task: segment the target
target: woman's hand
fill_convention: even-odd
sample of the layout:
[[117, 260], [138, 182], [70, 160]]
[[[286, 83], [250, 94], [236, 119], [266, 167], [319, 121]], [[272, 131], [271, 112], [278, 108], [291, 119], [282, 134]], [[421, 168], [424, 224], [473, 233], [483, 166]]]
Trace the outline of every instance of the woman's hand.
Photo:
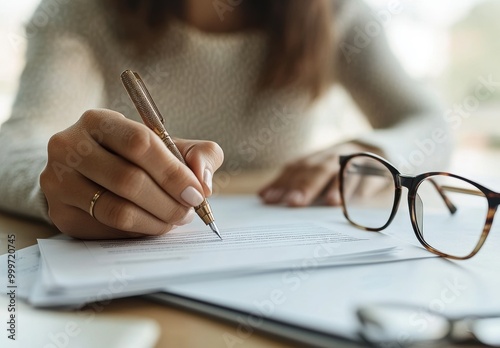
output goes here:
[[266, 204], [285, 204], [296, 207], [309, 205], [321, 199], [324, 204], [337, 206], [341, 204], [339, 189], [338, 173], [340, 168], [339, 161], [339, 155], [344, 155], [366, 151], [381, 153], [378, 149], [366, 146], [356, 143], [345, 143], [333, 146], [302, 158], [287, 165], [285, 167], [275, 180], [259, 191], [259, 195]]
[[[223, 162], [223, 152], [216, 143], [206, 141], [180, 140], [175, 141], [190, 168], [181, 163], [165, 146], [155, 133], [142, 124], [128, 119], [115, 111], [101, 109], [86, 111], [77, 123], [52, 137], [48, 145], [48, 162], [40, 177], [40, 184], [48, 203], [50, 217], [60, 231], [73, 237], [86, 239], [119, 238], [161, 235], [171, 230], [174, 226], [186, 224], [192, 220], [195, 214], [192, 207], [200, 204], [205, 197], [211, 194], [212, 175]], [[100, 189], [102, 193], [94, 205], [94, 219], [89, 212], [91, 201]]]

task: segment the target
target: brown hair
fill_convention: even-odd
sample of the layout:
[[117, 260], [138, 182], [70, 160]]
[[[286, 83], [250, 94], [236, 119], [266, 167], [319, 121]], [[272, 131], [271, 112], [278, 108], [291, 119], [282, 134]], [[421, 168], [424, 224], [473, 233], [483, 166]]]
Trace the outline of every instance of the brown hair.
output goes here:
[[[333, 66], [332, 0], [243, 0], [242, 5], [247, 6], [245, 12], [250, 16], [249, 20], [265, 31], [269, 37], [269, 44], [267, 61], [261, 76], [260, 83], [261, 88], [280, 88], [288, 86], [297, 86], [307, 90], [313, 99], [319, 96], [331, 83]], [[136, 42], [145, 42], [140, 37], [155, 37], [154, 32], [159, 33], [168, 21], [168, 17], [173, 15], [182, 17], [183, 9], [183, 0], [111, 0], [113, 7], [119, 9], [120, 19], [125, 21], [120, 28], [143, 28], [132, 35], [127, 34], [129, 38], [133, 37]]]

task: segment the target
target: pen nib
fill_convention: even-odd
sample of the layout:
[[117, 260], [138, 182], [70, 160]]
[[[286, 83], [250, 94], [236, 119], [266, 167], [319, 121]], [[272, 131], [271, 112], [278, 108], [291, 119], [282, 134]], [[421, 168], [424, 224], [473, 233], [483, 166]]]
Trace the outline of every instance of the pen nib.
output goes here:
[[209, 222], [209, 225], [211, 229], [220, 239], [221, 241], [222, 239], [222, 238], [216, 225], [215, 226], [215, 222], [211, 222], [210, 224]]

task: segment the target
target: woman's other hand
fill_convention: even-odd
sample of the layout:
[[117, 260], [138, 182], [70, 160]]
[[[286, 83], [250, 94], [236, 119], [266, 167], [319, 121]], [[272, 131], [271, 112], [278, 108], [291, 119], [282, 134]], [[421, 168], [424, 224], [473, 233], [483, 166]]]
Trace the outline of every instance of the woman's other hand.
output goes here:
[[319, 201], [324, 204], [336, 206], [341, 204], [338, 175], [340, 167], [339, 162], [339, 156], [366, 151], [380, 153], [380, 150], [357, 143], [342, 143], [328, 148], [299, 159], [286, 165], [276, 179], [259, 191], [259, 195], [265, 204], [284, 204], [295, 207], [306, 206]]
[[[211, 193], [212, 175], [223, 162], [223, 152], [217, 144], [209, 141], [175, 140], [176, 144], [190, 168], [181, 163], [165, 146], [158, 136], [144, 125], [126, 118], [122, 115], [111, 110], [99, 109], [86, 111], [76, 124], [51, 137], [48, 146], [48, 162], [40, 177], [40, 184], [47, 200], [50, 218], [60, 231], [73, 237], [87, 239], [118, 238], [161, 235], [180, 225], [190, 222], [195, 214], [192, 207], [198, 205]], [[90, 205], [94, 196], [100, 189], [102, 193], [94, 205], [94, 218], [90, 214]]]

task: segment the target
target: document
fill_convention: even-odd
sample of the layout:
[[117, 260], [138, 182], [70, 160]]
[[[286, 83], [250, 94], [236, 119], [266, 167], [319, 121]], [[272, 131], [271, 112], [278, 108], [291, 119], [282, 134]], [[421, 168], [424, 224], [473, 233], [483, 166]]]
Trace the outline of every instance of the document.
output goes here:
[[323, 225], [311, 221], [293, 224], [224, 229], [225, 240], [221, 241], [204, 229], [176, 231], [157, 238], [127, 241], [121, 240], [86, 242], [71, 240], [39, 240], [39, 246], [48, 271], [42, 273], [42, 281], [47, 289], [57, 290], [58, 288], [90, 286], [104, 282], [115, 274], [121, 272], [127, 275], [129, 284], [164, 281], [169, 283], [190, 281], [194, 279], [231, 276], [235, 274], [252, 273], [284, 269], [304, 262], [316, 267], [344, 264], [347, 260], [387, 253], [395, 250], [397, 245], [391, 238], [380, 234], [368, 234], [356, 231], [350, 235], [340, 231], [333, 225]]
[[371, 233], [354, 228], [346, 222], [339, 208], [325, 207], [313, 207], [301, 209], [263, 206], [255, 197], [217, 197], [210, 201], [224, 240], [218, 240], [200, 220], [179, 228], [159, 237], [127, 240], [83, 241], [71, 239], [46, 239], [38, 241], [41, 257], [38, 279], [29, 299], [35, 305], [79, 305], [98, 300], [97, 295], [105, 291], [109, 297], [120, 297], [154, 292], [171, 285], [207, 280], [224, 279], [247, 274], [259, 274], [294, 269], [313, 269], [334, 266], [393, 261], [403, 259], [429, 257], [429, 253], [421, 248], [412, 247], [405, 243], [380, 233]]
[[[160, 237], [129, 240], [93, 241], [84, 241], [90, 252], [97, 260], [105, 263], [122, 262], [130, 262], [139, 260], [162, 259], [182, 260], [201, 257], [207, 255], [212, 258], [216, 255], [233, 254], [237, 253], [242, 259], [246, 254], [253, 259], [244, 260], [245, 263], [274, 261], [305, 257], [311, 251], [309, 246], [319, 246], [324, 249], [324, 257], [363, 253], [361, 252], [380, 250], [387, 251], [390, 246], [389, 239], [378, 245], [373, 244], [369, 235], [348, 234], [330, 226], [308, 221], [294, 223], [259, 226], [224, 228], [224, 237], [222, 241], [203, 229], [187, 231], [173, 231]], [[258, 255], [260, 260], [253, 260]]]

